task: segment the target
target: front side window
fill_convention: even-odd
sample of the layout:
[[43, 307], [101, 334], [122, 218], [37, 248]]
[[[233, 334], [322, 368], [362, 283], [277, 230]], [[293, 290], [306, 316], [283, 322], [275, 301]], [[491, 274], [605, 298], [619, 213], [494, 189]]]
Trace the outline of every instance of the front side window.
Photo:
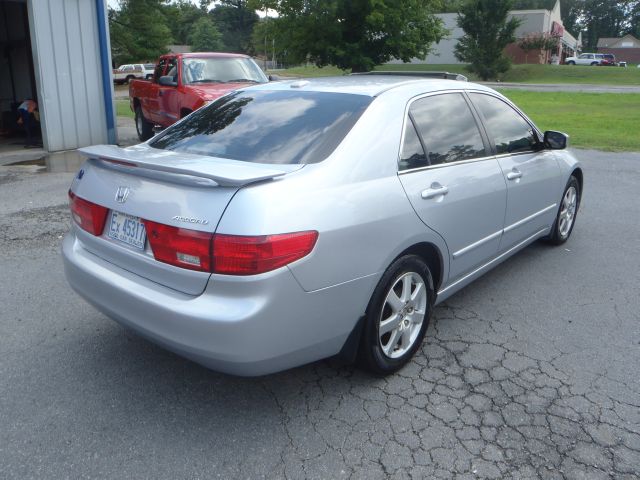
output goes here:
[[274, 164], [306, 164], [320, 162], [333, 152], [372, 101], [371, 97], [352, 94], [304, 91], [254, 91], [250, 89], [231, 93], [198, 110], [181, 122], [170, 127], [149, 143], [156, 148], [250, 162]]
[[470, 96], [473, 102], [481, 112], [484, 117], [489, 136], [494, 139], [497, 154], [517, 153], [522, 152], [532, 151], [536, 149], [538, 143], [533, 129], [525, 119], [509, 105], [501, 100], [492, 96], [472, 93]]
[[260, 68], [250, 58], [234, 57], [205, 57], [199, 58], [187, 57], [183, 59], [183, 84], [211, 83], [226, 83], [241, 82], [266, 83], [268, 80]]
[[430, 96], [416, 101], [410, 107], [410, 113], [423, 140], [427, 151], [427, 157], [430, 165], [467, 160], [486, 156], [484, 145], [478, 126], [469, 107], [462, 94], [457, 93]]
[[166, 76], [170, 76], [172, 77], [174, 82], [178, 82], [178, 61], [176, 57], [171, 57], [173, 58], [168, 59], [167, 66], [167, 70], [165, 74]]
[[167, 62], [166, 58], [161, 58], [158, 63], [155, 69], [154, 76], [154, 81], [158, 81], [161, 76], [162, 76]]

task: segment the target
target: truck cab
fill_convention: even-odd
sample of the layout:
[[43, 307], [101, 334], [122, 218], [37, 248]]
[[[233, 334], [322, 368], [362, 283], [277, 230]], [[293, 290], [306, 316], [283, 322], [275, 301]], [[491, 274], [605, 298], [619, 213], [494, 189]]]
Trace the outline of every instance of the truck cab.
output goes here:
[[249, 85], [268, 82], [268, 78], [251, 58], [244, 54], [204, 53], [172, 54], [161, 56], [156, 65], [153, 76], [150, 81], [132, 81], [129, 88], [130, 106], [135, 113], [137, 133], [141, 141], [145, 141], [153, 136], [154, 127], [166, 128], [193, 111], [233, 90]]

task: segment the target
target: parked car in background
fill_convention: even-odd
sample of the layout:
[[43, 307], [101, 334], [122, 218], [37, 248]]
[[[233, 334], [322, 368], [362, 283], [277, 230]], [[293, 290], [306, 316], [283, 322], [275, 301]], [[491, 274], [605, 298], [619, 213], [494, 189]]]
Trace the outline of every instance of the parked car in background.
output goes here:
[[[72, 225], [62, 244], [67, 280], [76, 291], [105, 314], [165, 347], [216, 370], [243, 375], [267, 374], [338, 354], [382, 375], [397, 371], [420, 349], [434, 307], [530, 243], [542, 238], [558, 246], [570, 237], [581, 200], [584, 173], [575, 157], [567, 149], [568, 136], [559, 132], [541, 132], [527, 116], [501, 94], [485, 86], [459, 81], [387, 75], [371, 75], [285, 81], [239, 88], [235, 78], [226, 77], [234, 89], [141, 145], [125, 148], [104, 145], [79, 150], [87, 159], [69, 189]], [[213, 79], [211, 57], [183, 57], [183, 80]], [[206, 68], [206, 76], [189, 71], [189, 58]], [[241, 63], [246, 75], [253, 71], [249, 63]]]
[[120, 84], [129, 83], [135, 79], [143, 79], [146, 77], [147, 71], [144, 64], [124, 64], [117, 69], [113, 70], [113, 79], [115, 84]]
[[154, 126], [167, 127], [209, 102], [233, 90], [252, 84], [267, 83], [269, 80], [259, 67], [249, 56], [237, 54], [221, 53], [187, 53], [165, 55], [160, 58], [150, 82], [134, 80], [129, 86], [130, 107], [135, 114], [136, 129], [140, 140], [144, 141], [152, 137]]
[[144, 78], [147, 79], [152, 79], [155, 69], [156, 64], [143, 64], [144, 72]]
[[602, 54], [590, 53], [583, 53], [577, 56], [567, 57], [564, 64], [571, 65], [588, 65], [595, 66], [599, 65], [603, 58]]
[[615, 55], [611, 54], [599, 54], [603, 56], [602, 57], [600, 64], [600, 65], [605, 66], [617, 66]]

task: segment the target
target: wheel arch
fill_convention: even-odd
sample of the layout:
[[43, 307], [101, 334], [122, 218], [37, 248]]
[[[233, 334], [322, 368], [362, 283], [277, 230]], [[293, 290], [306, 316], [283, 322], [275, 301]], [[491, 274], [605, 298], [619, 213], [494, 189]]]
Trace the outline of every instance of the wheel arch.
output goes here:
[[188, 108], [181, 108], [180, 113], [180, 118], [183, 118], [193, 112], [193, 110]]
[[439, 248], [431, 242], [419, 242], [407, 248], [394, 258], [394, 261], [403, 256], [408, 255], [416, 255], [422, 258], [428, 266], [433, 278], [435, 293], [439, 290], [443, 282], [444, 262], [442, 254]]
[[577, 167], [572, 171], [571, 175], [575, 177], [576, 177], [577, 180], [579, 185], [580, 191], [580, 196], [582, 195], [583, 189], [583, 173], [581, 168]]

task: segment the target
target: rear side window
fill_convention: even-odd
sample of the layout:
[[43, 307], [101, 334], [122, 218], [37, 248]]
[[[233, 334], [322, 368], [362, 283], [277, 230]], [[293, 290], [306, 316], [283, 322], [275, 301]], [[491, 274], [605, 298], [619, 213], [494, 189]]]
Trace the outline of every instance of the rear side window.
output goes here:
[[399, 166], [399, 171], [423, 167], [429, 165], [424, 150], [417, 134], [413, 123], [409, 117], [406, 122], [406, 127], [401, 155]]
[[231, 93], [219, 99], [207, 107], [199, 109], [182, 122], [171, 127], [149, 144], [155, 148], [259, 163], [278, 164], [306, 164], [320, 162], [333, 152], [371, 102], [371, 97], [352, 94], [300, 91], [254, 91], [249, 90]]
[[410, 113], [424, 142], [428, 160], [431, 165], [472, 159], [486, 156], [484, 145], [478, 126], [469, 107], [462, 94], [455, 93], [431, 96], [415, 101], [410, 108]]
[[470, 96], [473, 102], [481, 112], [484, 118], [489, 135], [494, 140], [497, 154], [515, 153], [532, 151], [536, 149], [538, 143], [532, 127], [529, 124], [519, 113], [514, 110], [511, 106], [499, 99], [488, 95], [471, 93]]

